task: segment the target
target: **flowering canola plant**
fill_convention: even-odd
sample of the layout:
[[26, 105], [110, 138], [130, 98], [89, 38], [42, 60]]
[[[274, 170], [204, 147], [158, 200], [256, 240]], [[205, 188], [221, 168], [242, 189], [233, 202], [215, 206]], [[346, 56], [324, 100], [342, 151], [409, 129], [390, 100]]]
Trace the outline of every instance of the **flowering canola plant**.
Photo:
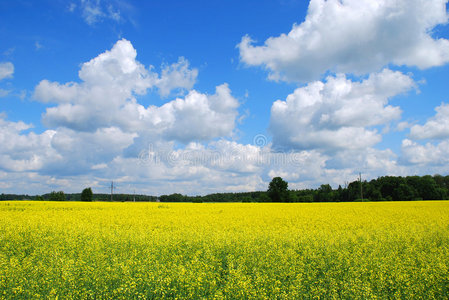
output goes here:
[[34, 202], [0, 202], [0, 298], [129, 299], [177, 298], [238, 299], [347, 298], [355, 299], [420, 298], [447, 298], [449, 294], [449, 202], [439, 201], [353, 203], [272, 204], [266, 203], [112, 203]]

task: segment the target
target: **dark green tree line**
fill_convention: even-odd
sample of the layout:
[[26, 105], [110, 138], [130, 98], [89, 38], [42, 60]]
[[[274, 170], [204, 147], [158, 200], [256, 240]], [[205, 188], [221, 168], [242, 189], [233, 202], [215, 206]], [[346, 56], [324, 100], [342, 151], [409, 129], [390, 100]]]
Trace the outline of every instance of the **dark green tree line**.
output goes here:
[[[400, 201], [423, 200], [441, 200], [449, 198], [449, 176], [435, 175], [427, 175], [423, 176], [408, 176], [404, 177], [390, 176], [385, 176], [369, 181], [353, 181], [344, 187], [340, 186], [335, 190], [328, 184], [323, 184], [316, 189], [288, 190], [288, 183], [280, 177], [273, 178], [268, 187], [267, 191], [244, 192], [238, 193], [216, 193], [203, 196], [188, 196], [177, 193], [158, 197], [145, 195], [123, 194], [114, 194], [114, 201], [121, 202], [127, 201], [146, 202], [160, 201], [165, 202], [342, 202], [365, 201]], [[110, 201], [110, 194], [93, 194], [91, 188], [86, 188], [82, 193], [66, 194], [62, 191], [36, 196], [8, 194], [0, 194], [0, 200], [27, 200], [72, 201]]]

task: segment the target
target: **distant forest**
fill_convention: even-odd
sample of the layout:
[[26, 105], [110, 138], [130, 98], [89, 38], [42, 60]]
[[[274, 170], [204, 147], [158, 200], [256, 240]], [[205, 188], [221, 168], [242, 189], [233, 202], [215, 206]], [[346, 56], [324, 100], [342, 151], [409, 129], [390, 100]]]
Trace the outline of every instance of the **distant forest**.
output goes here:
[[[143, 195], [125, 194], [113, 194], [113, 202], [130, 202], [135, 200], [137, 202], [156, 202], [158, 197], [154, 196]], [[3, 192], [0, 196], [0, 200], [35, 200], [52, 201], [52, 193], [47, 193], [47, 194], [31, 196], [30, 195], [8, 194], [3, 194]], [[92, 201], [101, 201], [105, 202], [107, 201], [111, 201], [111, 194], [92, 194]], [[69, 194], [63, 194], [65, 198], [64, 201], [81, 201], [81, 193], [73, 193]], [[58, 192], [58, 194], [62, 192]]]
[[[409, 176], [405, 177], [389, 176], [380, 177], [369, 181], [354, 181], [343, 187], [339, 186], [337, 189], [333, 189], [329, 184], [324, 184], [316, 189], [292, 190], [286, 190], [282, 197], [278, 200], [274, 201], [269, 192], [265, 191], [234, 193], [217, 193], [204, 196], [188, 196], [176, 193], [169, 195], [156, 196], [125, 194], [113, 194], [113, 201], [122, 202], [153, 202], [158, 201], [163, 202], [343, 202], [366, 201], [400, 201], [423, 200], [442, 200], [449, 199], [449, 176], [434, 175], [434, 176], [427, 175], [425, 176]], [[27, 195], [5, 194], [0, 194], [0, 200], [50, 200], [55, 199], [69, 201], [81, 201], [81, 193], [68, 194], [51, 192], [47, 194], [32, 196]], [[92, 201], [111, 201], [111, 196], [108, 194], [94, 194], [92, 196]], [[57, 194], [62, 197], [59, 198], [52, 197]]]

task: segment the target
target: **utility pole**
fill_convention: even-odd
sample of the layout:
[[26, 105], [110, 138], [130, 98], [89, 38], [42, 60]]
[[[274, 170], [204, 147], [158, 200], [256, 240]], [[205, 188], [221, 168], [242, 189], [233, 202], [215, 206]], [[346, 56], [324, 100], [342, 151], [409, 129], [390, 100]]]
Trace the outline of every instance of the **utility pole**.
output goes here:
[[113, 193], [114, 185], [112, 180], [111, 183], [111, 187], [110, 185], [111, 189], [111, 203], [113, 200]]
[[359, 176], [360, 188], [360, 198], [363, 202], [363, 190], [362, 185], [361, 172], [359, 172]]

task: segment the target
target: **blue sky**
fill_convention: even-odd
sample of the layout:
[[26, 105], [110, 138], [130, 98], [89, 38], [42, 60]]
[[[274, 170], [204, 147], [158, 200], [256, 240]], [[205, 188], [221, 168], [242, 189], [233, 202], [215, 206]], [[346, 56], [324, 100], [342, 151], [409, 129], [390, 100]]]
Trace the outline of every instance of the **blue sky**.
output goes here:
[[447, 0], [382, 1], [330, 0], [297, 1], [293, 0], [263, 1], [134, 1], [108, 0], [52, 1], [0, 1], [0, 192], [37, 194], [57, 190], [76, 192], [89, 185], [96, 192], [106, 192], [111, 180], [117, 182], [117, 192], [133, 192], [157, 195], [177, 192], [192, 195], [216, 192], [265, 190], [272, 177], [281, 176], [288, 181], [290, 188], [313, 188], [327, 182], [335, 187], [356, 179], [359, 171], [366, 180], [386, 175], [448, 174], [449, 168], [449, 33]]

